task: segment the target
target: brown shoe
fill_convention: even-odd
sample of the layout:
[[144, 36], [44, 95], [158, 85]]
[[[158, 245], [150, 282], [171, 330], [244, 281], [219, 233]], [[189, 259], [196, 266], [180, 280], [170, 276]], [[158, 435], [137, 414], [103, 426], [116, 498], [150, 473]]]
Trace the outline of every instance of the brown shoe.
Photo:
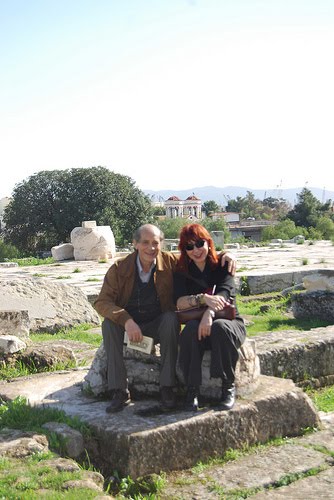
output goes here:
[[161, 388], [161, 405], [163, 409], [168, 410], [174, 409], [176, 406], [176, 396], [173, 390], [173, 387], [165, 386]]
[[130, 395], [129, 391], [120, 389], [116, 389], [114, 392], [110, 405], [106, 408], [106, 412], [108, 413], [112, 413], [117, 412], [121, 410], [131, 402]]

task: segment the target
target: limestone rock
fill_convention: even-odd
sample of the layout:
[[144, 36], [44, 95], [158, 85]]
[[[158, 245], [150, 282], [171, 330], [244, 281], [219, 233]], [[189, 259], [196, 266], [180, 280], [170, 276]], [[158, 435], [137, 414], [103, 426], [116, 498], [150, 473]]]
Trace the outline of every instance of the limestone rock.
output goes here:
[[9, 335], [0, 335], [0, 353], [8, 354], [9, 353], [16, 353], [16, 352], [24, 350], [26, 347], [26, 343], [21, 340], [15, 336]]
[[47, 466], [56, 470], [60, 472], [76, 472], [81, 470], [80, 466], [73, 460], [61, 457], [58, 457], [54, 458], [42, 461], [37, 464], [41, 467], [43, 467]]
[[110, 259], [114, 257], [116, 253], [115, 241], [113, 233], [110, 226], [97, 226], [95, 227], [76, 227], [71, 232], [71, 243], [73, 244], [74, 252], [74, 260], [89, 260]]
[[27, 457], [36, 453], [40, 453], [48, 451], [48, 442], [45, 435], [32, 432], [27, 432], [9, 429], [4, 431], [0, 432], [0, 456], [7, 456], [15, 458], [22, 458]]
[[80, 288], [68, 285], [63, 283], [53, 282], [45, 278], [20, 278], [7, 279], [0, 278], [0, 310], [14, 310], [20, 308], [28, 311], [30, 322], [30, 329], [33, 331], [43, 331], [54, 332], [62, 328], [70, 328], [83, 323], [99, 325], [100, 321], [99, 316], [87, 299], [86, 295]]
[[22, 306], [18, 300], [16, 304], [14, 309], [8, 310], [2, 308], [3, 303], [2, 305], [2, 299], [0, 297], [0, 335], [8, 334], [16, 336], [16, 337], [25, 338], [29, 336], [30, 325], [30, 321], [29, 317], [28, 310], [22, 310]]
[[326, 270], [324, 273], [321, 269], [317, 271], [304, 277], [303, 282], [305, 289], [308, 291], [322, 290], [323, 291], [334, 292], [334, 270]]
[[82, 434], [77, 430], [72, 428], [66, 424], [57, 422], [48, 422], [41, 427], [48, 429], [50, 432], [54, 432], [55, 434], [60, 436], [65, 444], [65, 455], [71, 458], [77, 458], [81, 456], [84, 451], [84, 442]]
[[334, 323], [334, 292], [315, 290], [315, 291], [296, 293], [291, 296], [292, 302], [292, 310], [295, 318], [314, 319], [322, 320]]
[[51, 344], [47, 342], [29, 346], [27, 349], [17, 355], [16, 358], [27, 366], [33, 367], [39, 370], [41, 369], [54, 367], [58, 365], [66, 366], [76, 363], [76, 359], [72, 350], [60, 344]]
[[69, 260], [74, 258], [74, 249], [73, 244], [69, 243], [65, 243], [57, 246], [52, 247], [51, 250], [52, 257], [57, 261]]

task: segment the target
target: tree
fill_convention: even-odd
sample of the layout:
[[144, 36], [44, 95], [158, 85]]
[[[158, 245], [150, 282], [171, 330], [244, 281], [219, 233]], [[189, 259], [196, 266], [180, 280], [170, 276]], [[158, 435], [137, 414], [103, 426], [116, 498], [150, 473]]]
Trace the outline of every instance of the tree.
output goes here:
[[115, 236], [116, 244], [122, 245], [131, 240], [133, 232], [139, 225], [150, 220], [151, 212], [151, 205], [149, 199], [136, 187], [134, 182], [131, 178], [115, 173], [104, 167], [93, 167], [62, 170], [42, 171], [23, 181], [15, 187], [12, 198], [4, 213], [4, 221], [6, 225], [4, 233], [5, 240], [27, 253], [32, 253], [38, 250], [47, 249], [62, 242], [69, 241], [70, 233], [74, 227], [80, 226], [83, 220], [95, 220], [98, 225], [110, 225]]
[[224, 235], [224, 241], [225, 243], [231, 240], [231, 236], [224, 218], [221, 218], [213, 220], [210, 218], [205, 218], [202, 223], [202, 224], [210, 233], [214, 231], [223, 231]]
[[202, 206], [202, 209], [206, 214], [218, 212], [220, 211], [220, 208], [218, 204], [213, 200], [209, 200], [209, 201], [204, 202]]
[[179, 234], [183, 226], [189, 223], [190, 222], [186, 219], [180, 218], [167, 218], [165, 219], [160, 221], [156, 221], [155, 223], [163, 232], [166, 239], [177, 239], [179, 238]]
[[262, 232], [261, 237], [262, 241], [268, 241], [272, 239], [279, 239], [288, 240], [300, 234], [307, 236], [307, 232], [304, 228], [298, 227], [295, 224], [292, 220], [287, 219], [282, 221], [275, 225], [265, 227]]
[[315, 227], [319, 218], [322, 214], [327, 208], [327, 204], [323, 206], [320, 202], [312, 193], [309, 189], [305, 188], [298, 194], [297, 193], [298, 202], [291, 211], [288, 212], [287, 216], [290, 220], [294, 221], [296, 225], [302, 226], [308, 228], [312, 226]]
[[328, 240], [332, 240], [334, 237], [334, 222], [329, 218], [325, 216], [321, 217], [320, 217], [316, 225], [316, 230], [320, 233], [322, 238]]

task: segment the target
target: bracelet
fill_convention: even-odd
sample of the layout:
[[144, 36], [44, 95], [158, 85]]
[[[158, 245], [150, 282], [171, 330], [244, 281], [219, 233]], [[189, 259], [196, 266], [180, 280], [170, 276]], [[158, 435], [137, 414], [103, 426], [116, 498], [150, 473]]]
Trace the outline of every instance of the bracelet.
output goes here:
[[205, 296], [204, 294], [200, 294], [198, 295], [199, 299], [199, 305], [202, 306], [206, 306]]

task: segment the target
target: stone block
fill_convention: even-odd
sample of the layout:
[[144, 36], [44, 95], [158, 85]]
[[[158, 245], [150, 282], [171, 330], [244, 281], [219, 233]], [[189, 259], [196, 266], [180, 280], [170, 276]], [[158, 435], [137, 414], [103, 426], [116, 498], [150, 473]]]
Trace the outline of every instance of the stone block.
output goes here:
[[312, 381], [318, 385], [326, 385], [326, 383], [333, 383], [334, 369], [334, 326], [317, 328], [307, 331], [296, 331], [268, 332], [264, 334], [256, 336], [257, 353], [260, 361], [261, 374], [271, 376], [288, 378], [299, 384], [308, 384]]
[[51, 250], [52, 257], [57, 261], [70, 260], [74, 258], [74, 248], [72, 244], [70, 243], [65, 243], [60, 245], [52, 247]]
[[76, 459], [82, 455], [84, 451], [84, 440], [82, 434], [77, 430], [72, 428], [66, 424], [57, 422], [48, 422], [41, 426], [47, 429], [52, 432], [61, 437], [64, 443], [66, 456]]
[[[21, 310], [13, 308], [13, 310], [0, 310], [0, 335], [12, 335], [21, 338], [25, 338], [29, 336], [30, 330], [30, 320], [28, 310]], [[1, 302], [0, 305], [1, 308]], [[16, 305], [19, 306], [19, 304]]]
[[83, 221], [82, 224], [82, 228], [95, 228], [97, 226], [96, 221]]
[[[137, 397], [154, 397], [159, 395], [160, 363], [160, 354], [156, 345], [156, 354], [149, 355], [124, 347], [124, 356], [130, 390]], [[244, 395], [249, 393], [256, 387], [260, 373], [260, 367], [259, 360], [256, 354], [255, 341], [248, 338], [240, 350], [240, 355], [236, 370], [236, 386], [239, 395]], [[96, 354], [89, 371], [85, 378], [84, 385], [84, 389], [96, 396], [108, 392], [107, 379], [107, 357], [102, 343]], [[205, 354], [202, 365], [202, 381], [201, 392], [205, 397], [217, 399], [221, 394], [221, 379], [210, 379], [210, 364], [211, 354], [208, 350]], [[176, 368], [180, 386], [183, 385], [182, 375], [179, 367]]]
[[9, 354], [11, 354], [16, 353], [25, 349], [26, 347], [26, 343], [21, 340], [17, 337], [12, 335], [0, 335], [0, 353]]
[[88, 260], [111, 259], [116, 255], [115, 241], [113, 233], [110, 226], [97, 226], [95, 227], [80, 227], [74, 228], [71, 232], [71, 243], [73, 244], [74, 252], [74, 260]]
[[291, 298], [292, 302], [292, 310], [295, 318], [302, 319], [315, 319], [322, 320], [334, 323], [334, 292], [330, 292], [318, 290], [313, 291], [297, 293], [292, 294]]
[[321, 290], [322, 291], [334, 292], [334, 270], [317, 270], [312, 273], [305, 276], [303, 280], [303, 284], [306, 290], [309, 291]]

